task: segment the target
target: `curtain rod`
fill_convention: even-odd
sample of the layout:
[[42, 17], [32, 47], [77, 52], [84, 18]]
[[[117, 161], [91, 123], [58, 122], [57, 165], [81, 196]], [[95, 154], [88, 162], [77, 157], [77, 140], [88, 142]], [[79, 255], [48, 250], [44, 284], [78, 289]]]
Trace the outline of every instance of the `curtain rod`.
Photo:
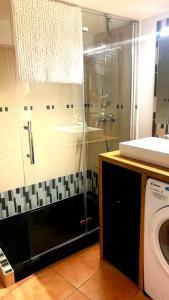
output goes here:
[[60, 0], [50, 0], [50, 1], [63, 3], [63, 4], [75, 7], [81, 8], [81, 7], [75, 4], [67, 2], [68, 1]]
[[85, 12], [88, 13], [95, 15], [104, 16], [110, 16], [110, 18], [122, 21], [129, 23], [138, 22], [137, 20], [133, 19], [129, 19], [125, 17], [115, 16], [117, 15], [112, 15], [111, 13], [107, 13], [105, 12], [99, 11], [86, 7], [80, 6], [76, 4], [70, 3], [64, 0], [51, 0], [49, 1], [64, 3], [62, 4], [68, 5], [79, 8], [85, 13]]

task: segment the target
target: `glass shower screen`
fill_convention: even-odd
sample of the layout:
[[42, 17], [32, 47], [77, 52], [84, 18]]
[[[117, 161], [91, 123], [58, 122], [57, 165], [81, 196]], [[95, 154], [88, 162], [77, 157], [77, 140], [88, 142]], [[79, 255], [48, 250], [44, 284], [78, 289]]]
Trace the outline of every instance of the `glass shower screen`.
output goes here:
[[83, 25], [85, 29], [83, 33], [84, 45], [84, 89], [85, 117], [87, 126], [93, 128], [93, 134], [86, 136], [86, 152], [87, 166], [86, 166], [88, 178], [92, 178], [87, 192], [87, 208], [89, 221], [88, 226], [89, 231], [97, 227], [99, 223], [98, 218], [98, 155], [105, 152], [117, 150], [119, 142], [130, 139], [132, 102], [132, 84], [133, 76], [132, 72], [133, 62], [133, 23], [127, 20], [122, 19], [118, 19], [109, 15], [99, 13], [88, 10], [84, 10], [83, 17]]
[[[0, 184], [0, 246], [6, 254], [15, 270], [20, 274], [27, 263], [32, 263], [32, 259], [61, 248], [77, 241], [82, 245], [88, 239], [90, 243], [98, 239], [99, 220], [98, 213], [98, 154], [117, 149], [119, 141], [130, 139], [131, 92], [132, 72], [132, 25], [130, 21], [83, 9], [83, 25], [86, 29], [83, 33], [84, 63], [84, 84], [71, 84], [28, 81], [21, 81], [18, 76], [15, 46], [11, 37], [11, 30], [10, 1], [1, 0], [3, 10], [0, 9], [0, 18], [9, 30], [8, 35], [0, 46], [0, 126], [1, 142], [3, 146], [0, 150], [0, 168], [2, 174]], [[8, 240], [5, 237], [8, 232]], [[12, 244], [11, 248], [8, 241]]]

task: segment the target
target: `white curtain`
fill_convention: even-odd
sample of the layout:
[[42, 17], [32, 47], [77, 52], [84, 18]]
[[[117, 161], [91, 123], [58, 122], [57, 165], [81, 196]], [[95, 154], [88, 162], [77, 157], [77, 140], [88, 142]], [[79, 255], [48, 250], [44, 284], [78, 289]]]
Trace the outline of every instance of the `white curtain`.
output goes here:
[[22, 80], [33, 81], [42, 81], [62, 83], [68, 83], [81, 84], [83, 76], [83, 53], [82, 30], [82, 14], [80, 8], [56, 1], [46, 0], [12, 0], [13, 23], [14, 33], [14, 37], [19, 75]]

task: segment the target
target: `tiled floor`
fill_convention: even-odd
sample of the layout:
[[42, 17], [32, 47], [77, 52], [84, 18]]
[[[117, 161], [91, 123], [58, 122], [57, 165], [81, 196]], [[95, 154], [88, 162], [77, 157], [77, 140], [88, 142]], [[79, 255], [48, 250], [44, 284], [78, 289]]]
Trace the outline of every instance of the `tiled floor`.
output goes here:
[[99, 258], [99, 245], [94, 245], [71, 256], [21, 281], [6, 289], [0, 286], [0, 300], [62, 300], [66, 299], [71, 300], [127, 300], [144, 300], [149, 299], [139, 292], [138, 287], [116, 269], [106, 262], [101, 262]]

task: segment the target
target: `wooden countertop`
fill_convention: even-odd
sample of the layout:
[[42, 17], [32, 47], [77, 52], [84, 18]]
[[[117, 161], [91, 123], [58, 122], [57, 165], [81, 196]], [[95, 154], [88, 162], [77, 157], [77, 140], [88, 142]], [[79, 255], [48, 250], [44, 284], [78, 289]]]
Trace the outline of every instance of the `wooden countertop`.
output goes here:
[[115, 165], [121, 166], [121, 167], [129, 169], [139, 173], [145, 174], [149, 177], [152, 177], [158, 180], [166, 181], [169, 182], [169, 168], [166, 168], [159, 166], [151, 164], [141, 161], [125, 157], [120, 155], [120, 150], [116, 151], [105, 153], [99, 155], [99, 159], [106, 162], [111, 163]]

